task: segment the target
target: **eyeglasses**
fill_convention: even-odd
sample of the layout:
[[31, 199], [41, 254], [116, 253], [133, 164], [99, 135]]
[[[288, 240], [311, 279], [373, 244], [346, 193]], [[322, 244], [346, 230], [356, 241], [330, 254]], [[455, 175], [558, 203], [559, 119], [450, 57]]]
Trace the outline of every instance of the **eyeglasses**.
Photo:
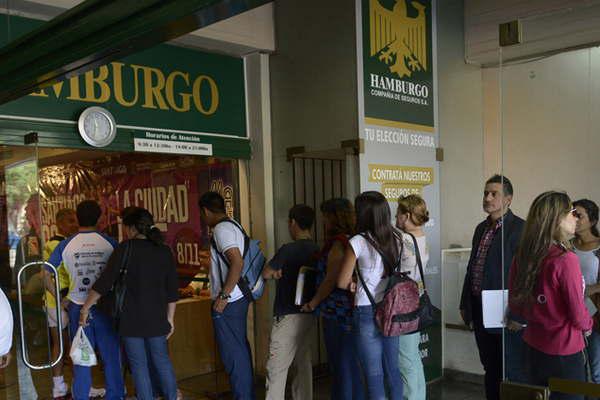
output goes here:
[[581, 217], [580, 213], [575, 209], [577, 208], [572, 208], [569, 212], [569, 214], [572, 214], [575, 218], [580, 219]]

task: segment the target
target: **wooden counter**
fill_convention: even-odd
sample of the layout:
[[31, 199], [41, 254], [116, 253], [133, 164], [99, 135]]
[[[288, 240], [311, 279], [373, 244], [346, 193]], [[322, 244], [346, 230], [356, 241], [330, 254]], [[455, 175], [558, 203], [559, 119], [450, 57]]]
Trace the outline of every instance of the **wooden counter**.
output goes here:
[[211, 299], [204, 297], [192, 297], [178, 301], [175, 316], [175, 332], [169, 341], [170, 356], [174, 366], [177, 380], [184, 379], [190, 377], [214, 372], [218, 369], [222, 369], [222, 365], [217, 351], [211, 316]]

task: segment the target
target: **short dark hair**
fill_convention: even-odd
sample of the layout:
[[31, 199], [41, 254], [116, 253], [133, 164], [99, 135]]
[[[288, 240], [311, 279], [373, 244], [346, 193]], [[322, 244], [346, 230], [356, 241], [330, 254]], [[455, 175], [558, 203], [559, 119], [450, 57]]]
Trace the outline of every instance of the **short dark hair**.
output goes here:
[[198, 204], [200, 208], [206, 208], [214, 213], [226, 213], [225, 206], [225, 202], [223, 197], [217, 192], [210, 191], [203, 194], [199, 199]]
[[77, 207], [76, 213], [78, 221], [80, 226], [85, 227], [91, 227], [96, 225], [100, 217], [101, 213], [101, 209], [97, 202], [93, 200], [85, 200], [80, 203]]
[[513, 196], [513, 186], [510, 180], [505, 176], [499, 174], [495, 174], [490, 178], [486, 181], [486, 185], [488, 184], [495, 183], [502, 184], [503, 186], [503, 191], [505, 196]]
[[315, 217], [315, 211], [310, 207], [306, 205], [302, 204], [297, 204], [290, 209], [288, 216], [289, 220], [294, 220], [298, 225], [301, 229], [305, 230], [310, 229], [313, 225]]

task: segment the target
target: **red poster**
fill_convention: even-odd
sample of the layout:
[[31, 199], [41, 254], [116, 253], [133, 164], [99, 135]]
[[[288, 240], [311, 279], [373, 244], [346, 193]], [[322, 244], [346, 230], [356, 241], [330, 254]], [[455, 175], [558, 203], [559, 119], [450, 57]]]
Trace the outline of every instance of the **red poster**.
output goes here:
[[201, 224], [197, 205], [199, 196], [209, 190], [217, 190], [225, 197], [229, 215], [234, 216], [236, 197], [234, 181], [234, 162], [188, 156], [175, 156], [140, 154], [123, 154], [41, 168], [39, 173], [42, 198], [42, 235], [44, 239], [56, 234], [55, 215], [62, 208], [75, 208], [81, 200], [92, 199], [98, 201], [102, 209], [102, 216], [99, 222], [99, 229], [120, 240], [123, 238], [120, 213], [125, 207], [132, 206], [144, 207], [153, 214], [156, 226], [162, 231], [166, 242], [173, 251], [179, 274], [182, 278], [181, 287], [186, 286], [190, 279], [199, 272], [207, 272], [210, 264], [208, 233], [206, 227]]

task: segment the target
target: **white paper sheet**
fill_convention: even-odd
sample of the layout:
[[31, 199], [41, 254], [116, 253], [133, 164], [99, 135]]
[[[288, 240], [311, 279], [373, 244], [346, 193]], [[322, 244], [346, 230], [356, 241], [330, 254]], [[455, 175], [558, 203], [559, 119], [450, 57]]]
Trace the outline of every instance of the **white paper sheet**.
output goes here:
[[501, 328], [505, 327], [505, 322], [504, 322], [508, 306], [508, 290], [483, 290], [482, 293], [483, 319], [483, 324], [485, 328]]

